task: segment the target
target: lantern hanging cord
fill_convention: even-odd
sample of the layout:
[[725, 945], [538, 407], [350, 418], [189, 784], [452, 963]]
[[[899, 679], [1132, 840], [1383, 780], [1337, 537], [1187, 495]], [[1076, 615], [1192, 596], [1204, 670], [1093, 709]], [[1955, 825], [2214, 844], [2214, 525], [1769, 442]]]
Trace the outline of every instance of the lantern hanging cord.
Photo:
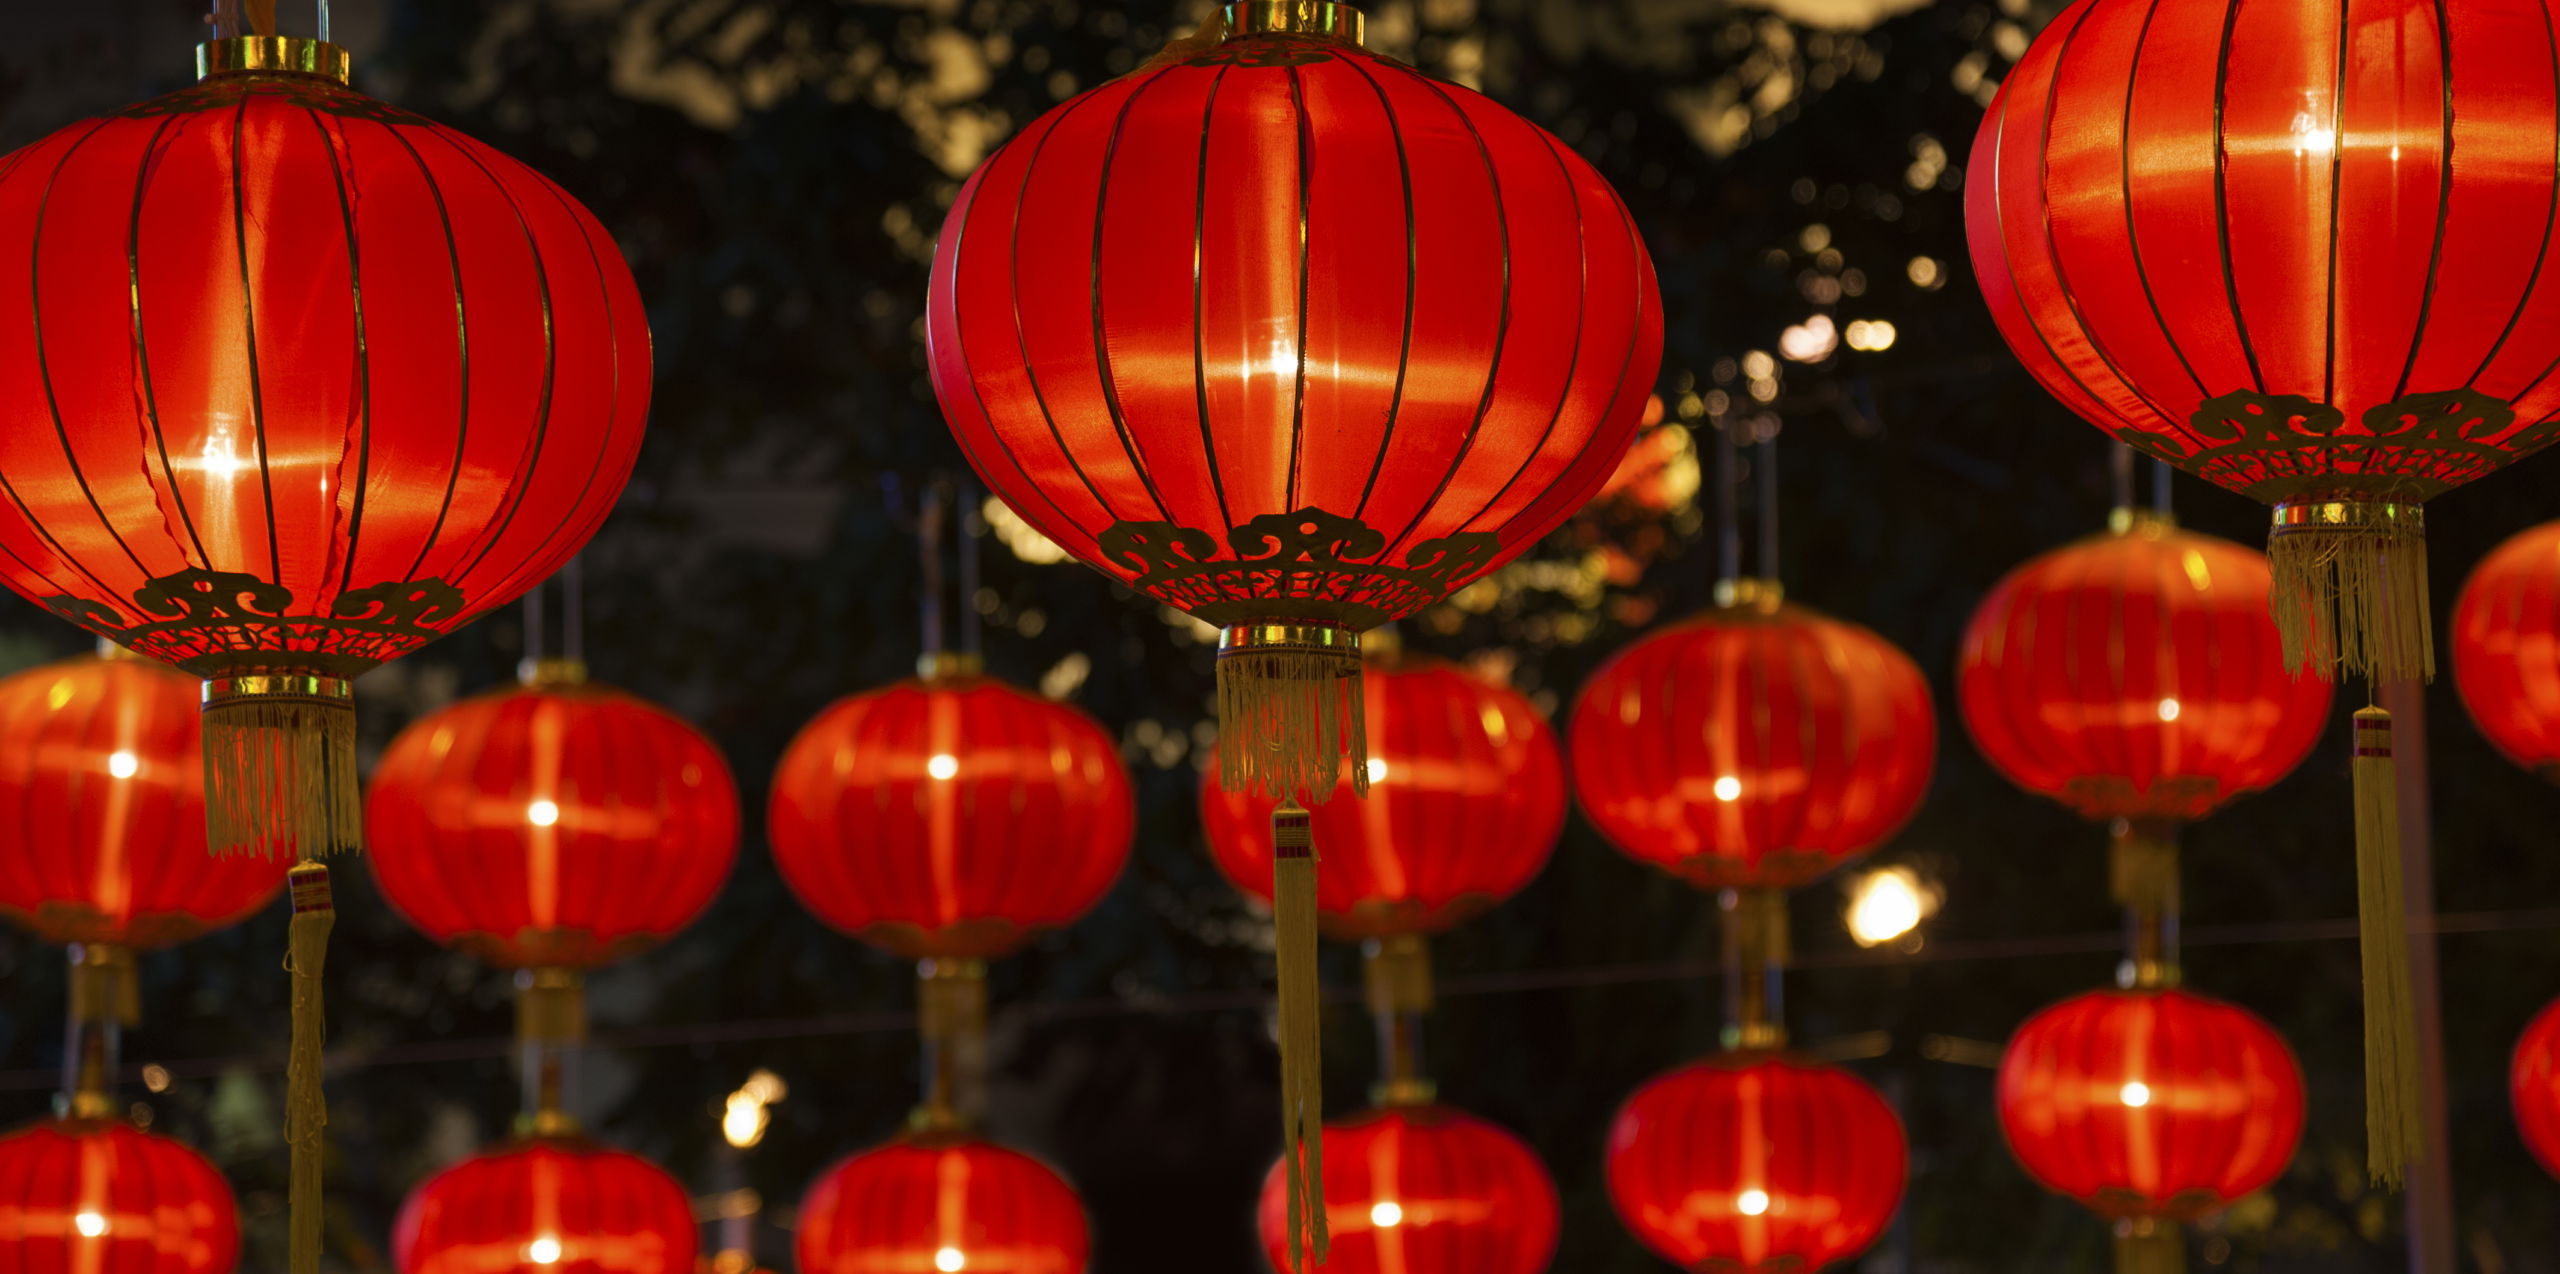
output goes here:
[[974, 482], [964, 478], [957, 483], [957, 509], [959, 524], [959, 611], [961, 653], [972, 658], [983, 656], [983, 626], [977, 600], [981, 589], [982, 549], [987, 527], [982, 510], [984, 493]]
[[[275, 14], [277, 0], [213, 0], [209, 22], [216, 38], [238, 38], [252, 34], [263, 37], [278, 35]], [[315, 26], [317, 40], [327, 43], [333, 37], [329, 0], [317, 0]]]
[[944, 586], [941, 546], [945, 491], [939, 480], [928, 480], [920, 494], [917, 523], [920, 578], [920, 645], [922, 654], [932, 656], [944, 653], [944, 639], [942, 607]]
[[1716, 468], [1719, 568], [1718, 582], [1729, 582], [1739, 577], [1741, 556], [1737, 485], [1738, 449], [1733, 433], [1736, 423], [1731, 416], [1719, 414], [1713, 422], [1717, 437]]
[[546, 654], [547, 638], [546, 628], [547, 620], [543, 584], [538, 582], [525, 594], [522, 607], [523, 641], [522, 667], [528, 671], [538, 665]]
[[584, 664], [583, 554], [572, 557], [562, 570], [563, 611], [562, 652], [565, 658], [575, 663]]
[[2136, 501], [2136, 454], [2130, 446], [2120, 441], [2110, 442], [2110, 471], [2112, 491], [2111, 510], [2131, 511]]
[[2173, 480], [2174, 468], [2167, 461], [2154, 460], [2153, 467], [2152, 500], [2154, 513], [2165, 519], [2173, 513]]
[[1778, 429], [1773, 418], [1759, 439], [1759, 464], [1757, 501], [1759, 577], [1765, 582], [1775, 584], [1779, 579], [1779, 552], [1780, 506], [1777, 473]]

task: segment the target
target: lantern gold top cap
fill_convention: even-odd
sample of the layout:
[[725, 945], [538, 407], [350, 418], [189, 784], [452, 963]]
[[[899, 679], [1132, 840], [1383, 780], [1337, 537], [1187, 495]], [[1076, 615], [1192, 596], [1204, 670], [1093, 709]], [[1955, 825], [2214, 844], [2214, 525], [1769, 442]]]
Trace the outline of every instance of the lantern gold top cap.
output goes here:
[[1362, 45], [1365, 32], [1365, 16], [1351, 5], [1322, 0], [1245, 0], [1224, 6], [1227, 40], [1267, 34], [1288, 34], [1324, 39], [1356, 46]]
[[318, 76], [345, 86], [351, 79], [351, 62], [347, 49], [325, 41], [298, 37], [250, 36], [217, 38], [197, 46], [197, 65], [199, 80], [230, 74], [294, 74]]

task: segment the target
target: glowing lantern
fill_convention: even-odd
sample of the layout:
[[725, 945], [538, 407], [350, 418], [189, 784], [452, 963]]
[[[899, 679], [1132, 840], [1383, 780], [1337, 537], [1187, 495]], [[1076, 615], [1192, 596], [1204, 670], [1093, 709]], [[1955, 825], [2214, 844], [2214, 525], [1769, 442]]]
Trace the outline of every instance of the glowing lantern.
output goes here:
[[694, 1274], [697, 1234], [689, 1199], [678, 1181], [644, 1158], [570, 1138], [542, 1137], [489, 1150], [446, 1169], [419, 1186], [403, 1204], [393, 1232], [394, 1262], [400, 1274]]
[[0, 1247], [13, 1274], [229, 1274], [238, 1258], [238, 1212], [229, 1186], [211, 1163], [182, 1143], [101, 1118], [42, 1122], [0, 1138]]
[[[1541, 1274], [1554, 1252], [1560, 1228], [1556, 1190], [1542, 1162], [1515, 1137], [1495, 1125], [1453, 1109], [1435, 1106], [1390, 1106], [1327, 1122], [1326, 1197], [1332, 1246], [1326, 1268], [1334, 1274]], [[1275, 1269], [1286, 1263], [1289, 1232], [1285, 1180], [1276, 1164], [1262, 1190], [1259, 1220], [1261, 1235]]]
[[813, 1274], [1084, 1274], [1091, 1243], [1083, 1207], [1072, 1186], [1047, 1166], [1026, 1155], [962, 1133], [922, 1133], [852, 1156], [824, 1173], [803, 1201], [795, 1246], [800, 1270]]

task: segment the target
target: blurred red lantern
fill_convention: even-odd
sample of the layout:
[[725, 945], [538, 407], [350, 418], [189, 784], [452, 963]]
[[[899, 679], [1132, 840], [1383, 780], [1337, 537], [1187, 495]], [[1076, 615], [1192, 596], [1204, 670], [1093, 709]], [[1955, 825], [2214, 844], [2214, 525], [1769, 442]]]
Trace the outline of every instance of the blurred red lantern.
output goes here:
[[375, 877], [390, 903], [426, 935], [503, 966], [586, 968], [609, 962], [669, 937], [697, 916], [715, 896], [733, 861], [739, 829], [738, 799], [729, 769], [712, 743], [683, 720], [623, 692], [586, 681], [573, 664], [552, 663], [532, 682], [463, 700], [413, 723], [385, 749], [366, 802]]
[[1049, 540], [1133, 590], [1226, 629], [1219, 662], [1224, 783], [1323, 798], [1344, 768], [1359, 783], [1358, 632], [1417, 611], [1508, 560], [1571, 514], [1608, 478], [1635, 431], [1658, 366], [1661, 318], [1651, 263], [1630, 217], [1607, 183], [1568, 146], [1492, 101], [1364, 51], [1356, 9], [1313, 1], [1228, 6], [1222, 37], [1182, 42], [1138, 70], [1059, 105], [986, 161], [962, 189], [939, 240], [927, 322], [933, 378], [946, 417], [980, 475]]
[[1091, 1243], [1083, 1206], [1071, 1184], [1030, 1156], [964, 1134], [935, 1132], [911, 1135], [845, 1159], [822, 1175], [802, 1203], [796, 1243], [798, 1267], [805, 1274], [946, 1274], [1084, 1274]]
[[2460, 695], [2475, 724], [2498, 749], [2518, 765], [2560, 781], [2560, 521], [2535, 526], [2502, 543], [2481, 561], [2463, 588], [2453, 616], [2453, 660]]
[[[1542, 1274], [1553, 1255], [1559, 1231], [1559, 1201], [1548, 1172], [1533, 1152], [1507, 1131], [1461, 1111], [1436, 1106], [1373, 1109], [1326, 1123], [1325, 1207], [1330, 1216], [1332, 1247], [1325, 1268], [1335, 1274]], [[1261, 1194], [1260, 1231], [1274, 1268], [1286, 1267], [1287, 1205], [1284, 1177], [1276, 1164]]]
[[1975, 612], [1965, 634], [1958, 675], [1963, 719], [1986, 758], [2013, 781], [2090, 819], [2194, 820], [2236, 797], [2272, 784], [2299, 764], [2323, 733], [2331, 692], [2327, 682], [2288, 674], [2264, 602], [2271, 578], [2264, 554], [2229, 541], [2181, 530], [2153, 514], [2127, 514], [2115, 530], [2041, 554], [2005, 576]]
[[15, 829], [0, 847], [0, 912], [51, 944], [109, 944], [141, 950], [162, 947], [228, 925], [267, 903], [281, 887], [290, 862], [250, 855], [208, 856], [205, 851], [199, 689], [193, 678], [129, 657], [86, 656], [25, 670], [0, 681], [0, 825]]
[[2446, 5], [2408, 0], [2354, 6], [2161, 6], [2140, 0], [2088, 0], [2054, 20], [2004, 81], [1965, 170], [1971, 247], [1984, 292], [2012, 349], [2051, 393], [2128, 445], [2274, 506], [2274, 609], [2293, 665], [2409, 680], [2433, 669], [2420, 503], [2560, 439], [2560, 286], [2540, 269], [2560, 167], [2553, 158], [2559, 108], [2548, 5]]
[[2539, 1013], [2520, 1038], [2512, 1056], [2510, 1095], [2520, 1134], [2527, 1145], [2548, 1172], [2560, 1177], [2560, 1001]]
[[1606, 1180], [1620, 1219], [1648, 1246], [1684, 1269], [1719, 1274], [1807, 1274], [1863, 1250], [1883, 1232], [1899, 1206], [1907, 1175], [1907, 1149], [1900, 1119], [1871, 1087], [1837, 1067], [1766, 1052], [1740, 1052], [1707, 1059], [1654, 1079], [1630, 1098], [1611, 1125]]
[[1919, 806], [1933, 770], [1937, 727], [1926, 682], [1910, 658], [1872, 631], [1781, 601], [1774, 585], [1745, 580], [1732, 603], [1648, 636], [1604, 663], [1582, 690], [1567, 731], [1576, 793], [1586, 814], [1620, 850], [1704, 887], [1791, 887], [1810, 882], [1891, 837]]
[[2002, 1056], [1998, 1080], [1998, 1112], [2010, 1146], [2031, 1177], [2113, 1220], [2188, 1221], [2221, 1208], [2281, 1176], [2299, 1141], [2305, 1117], [2304, 1081], [2292, 1051], [2270, 1025], [2242, 1008], [2181, 989], [2088, 992], [2045, 1009], [2019, 1029]]
[[399, 1213], [393, 1234], [394, 1262], [401, 1274], [694, 1274], [698, 1231], [684, 1187], [662, 1169], [639, 1156], [570, 1138], [543, 1138], [513, 1143], [482, 1152], [433, 1176], [410, 1194]]
[[[1441, 931], [1515, 893], [1543, 868], [1561, 832], [1566, 782], [1551, 728], [1524, 696], [1440, 659], [1400, 657], [1370, 660], [1364, 672], [1371, 789], [1365, 800], [1342, 791], [1310, 808], [1312, 833], [1322, 858], [1316, 901], [1326, 931], [1345, 939]], [[1269, 819], [1277, 802], [1258, 792], [1226, 792], [1211, 773], [1203, 776], [1200, 808], [1212, 856], [1239, 890], [1271, 902], [1274, 858]]]
[[775, 860], [789, 886], [818, 917], [854, 936], [910, 958], [986, 957], [1010, 951], [1036, 931], [1068, 924], [1100, 900], [1126, 862], [1134, 831], [1133, 791], [1112, 737], [1075, 708], [973, 673], [943, 673], [848, 697], [828, 707], [791, 742], [775, 772], [767, 825]]
[[0, 171], [0, 285], [19, 297], [0, 343], [0, 410], [21, 423], [0, 445], [0, 582], [127, 647], [204, 677], [214, 849], [310, 854], [358, 839], [350, 680], [521, 593], [572, 555], [609, 511], [637, 454], [649, 392], [649, 342], [641, 302], [611, 236], [562, 189], [496, 149], [346, 88], [347, 53], [323, 42], [271, 38], [215, 40], [200, 50], [200, 84], [63, 130], [15, 153]]
[[76, 1119], [38, 1123], [0, 1138], [0, 1251], [13, 1274], [227, 1274], [235, 1267], [239, 1245], [237, 1210], [230, 1187], [213, 1165], [185, 1144], [108, 1120]]

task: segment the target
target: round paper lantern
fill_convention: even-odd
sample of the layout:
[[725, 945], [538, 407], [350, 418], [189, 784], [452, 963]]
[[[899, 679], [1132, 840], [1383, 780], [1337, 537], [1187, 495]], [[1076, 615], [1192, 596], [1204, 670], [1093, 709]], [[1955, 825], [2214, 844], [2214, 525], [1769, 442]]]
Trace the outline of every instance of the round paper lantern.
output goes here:
[[573, 666], [554, 664], [533, 682], [465, 699], [409, 725], [383, 753], [366, 801], [375, 878], [388, 901], [426, 935], [502, 966], [589, 968], [645, 948], [685, 927], [709, 904], [730, 870], [739, 832], [739, 802], [729, 770], [713, 743], [680, 718], [624, 692], [584, 680]]
[[802, 1203], [795, 1248], [802, 1274], [899, 1274], [965, 1271], [971, 1274], [1084, 1274], [1091, 1246], [1085, 1212], [1072, 1185], [1032, 1157], [962, 1133], [918, 1133], [845, 1159], [822, 1175]]
[[[1323, 1268], [1333, 1274], [1540, 1274], [1548, 1268], [1559, 1233], [1559, 1201], [1548, 1172], [1533, 1152], [1508, 1132], [1486, 1121], [1443, 1106], [1374, 1109], [1326, 1123], [1325, 1207], [1330, 1217], [1331, 1253]], [[1287, 1269], [1287, 1201], [1284, 1177], [1276, 1164], [1261, 1194], [1260, 1231], [1274, 1269]]]
[[229, 1274], [238, 1259], [238, 1213], [230, 1187], [210, 1162], [180, 1142], [107, 1120], [44, 1121], [0, 1138], [0, 1247], [13, 1274]]
[[223, 927], [264, 905], [280, 889], [290, 862], [250, 855], [212, 857], [205, 854], [199, 689], [194, 679], [148, 662], [120, 656], [86, 656], [41, 666], [0, 679], [0, 825], [14, 830], [0, 845], [0, 912], [49, 943], [158, 948]]
[[978, 958], [1009, 952], [1038, 930], [1066, 925], [1094, 905], [1117, 877], [1131, 848], [1135, 816], [1131, 785], [1111, 735], [1078, 710], [974, 673], [943, 673], [848, 697], [828, 707], [792, 741], [776, 769], [767, 828], [778, 868], [801, 901], [826, 922], [860, 939], [911, 958]]
[[2292, 666], [2408, 680], [2433, 670], [2420, 503], [2560, 439], [2560, 273], [2539, 269], [2550, 240], [2560, 116], [2548, 5], [2453, 5], [2397, 0], [2367, 5], [2156, 5], [2143, 0], [2083, 0], [2053, 20], [2005, 80], [1976, 140], [1966, 182], [1971, 251], [1984, 293], [2010, 346], [2049, 392], [2124, 443], [2273, 506], [2274, 608]]
[[1647, 1246], [1686, 1270], [1728, 1274], [1807, 1274], [1865, 1249], [1883, 1232], [1899, 1206], [1907, 1175], [1907, 1149], [1900, 1119], [1871, 1087], [1835, 1066], [1766, 1053], [1732, 1053], [1695, 1063], [1653, 1080], [1631, 1097], [1612, 1124], [1607, 1154], [1608, 1191], [1621, 1219]]
[[2453, 661], [2460, 695], [2475, 725], [2503, 753], [2521, 767], [2560, 781], [2560, 521], [2533, 527], [2504, 542], [2482, 560], [2462, 590], [2453, 615]]
[[400, 1274], [694, 1274], [698, 1229], [681, 1183], [645, 1158], [571, 1138], [541, 1138], [484, 1151], [433, 1176], [410, 1194], [399, 1213], [393, 1234], [394, 1262]]
[[1926, 682], [1912, 660], [1871, 630], [1781, 601], [1773, 585], [1741, 589], [1732, 603], [1648, 636], [1608, 660], [1583, 688], [1568, 730], [1576, 794], [1586, 814], [1621, 851], [1706, 888], [1800, 886], [1882, 843], [1918, 809], [1934, 767], [1937, 726]]
[[[1371, 660], [1365, 671], [1370, 790], [1365, 800], [1342, 791], [1310, 808], [1310, 826], [1321, 857], [1316, 900], [1325, 930], [1342, 939], [1438, 932], [1520, 890], [1544, 866], [1561, 831], [1567, 797], [1561, 759], [1549, 725], [1524, 696], [1440, 659], [1402, 657]], [[1256, 791], [1225, 792], [1212, 772], [1203, 774], [1200, 809], [1209, 845], [1220, 870], [1241, 890], [1270, 903], [1273, 893], [1272, 798]]]
[[0, 413], [19, 424], [0, 443], [0, 582], [120, 644], [203, 677], [214, 849], [305, 855], [358, 840], [350, 680], [516, 596], [573, 555], [609, 510], [635, 459], [649, 394], [649, 339], [638, 294], [610, 235], [559, 187], [494, 149], [346, 87], [347, 53], [323, 42], [263, 37], [203, 45], [200, 84], [64, 129], [0, 160], [0, 288], [21, 299], [0, 322]]
[[2016, 1157], [2034, 1179], [2111, 1219], [2187, 1221], [2216, 1210], [2278, 1178], [2290, 1161], [2304, 1128], [2305, 1098], [2301, 1071], [2290, 1048], [2268, 1023], [2237, 1006], [2179, 989], [2090, 992], [2045, 1009], [2020, 1028], [2003, 1054], [1997, 1082], [2001, 1124]]
[[1963, 719], [1987, 759], [2013, 781], [2090, 819], [2193, 820], [2292, 771], [2318, 742], [2332, 695], [2327, 683], [2287, 672], [2264, 604], [2271, 577], [2264, 554], [2232, 542], [2179, 529], [2152, 514], [2120, 517], [2118, 529], [2041, 554], [2005, 576], [1976, 610], [1964, 636], [1958, 679]]
[[2511, 1098], [2521, 1137], [2547, 1171], [2560, 1177], [2560, 1002], [2556, 1002], [2539, 1013], [2518, 1041], [2511, 1063]]
[[1358, 632], [1417, 611], [1511, 558], [1571, 514], [1607, 479], [1631, 440], [1657, 371], [1661, 319], [1650, 260], [1625, 206], [1572, 148], [1490, 100], [1363, 50], [1360, 14], [1345, 4], [1232, 4], [1214, 27], [1042, 116], [983, 163], [960, 192], [938, 242], [927, 327], [933, 380], [945, 415], [976, 470], [1025, 519], [1062, 548], [1141, 595], [1221, 627], [1221, 764], [1224, 784], [1322, 800], [1343, 771], [1361, 784]]

